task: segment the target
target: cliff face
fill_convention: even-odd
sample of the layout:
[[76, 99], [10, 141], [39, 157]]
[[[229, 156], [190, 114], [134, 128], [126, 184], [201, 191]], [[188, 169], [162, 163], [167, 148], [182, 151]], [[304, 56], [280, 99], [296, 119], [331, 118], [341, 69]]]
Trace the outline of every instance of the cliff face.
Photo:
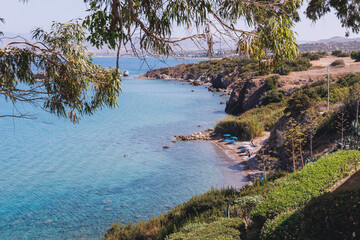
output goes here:
[[240, 114], [255, 107], [260, 104], [260, 100], [263, 95], [267, 90], [264, 85], [264, 79], [257, 80], [251, 79], [244, 79], [239, 81], [234, 85], [231, 93], [230, 98], [227, 103], [225, 111], [230, 114], [234, 114], [235, 115]]

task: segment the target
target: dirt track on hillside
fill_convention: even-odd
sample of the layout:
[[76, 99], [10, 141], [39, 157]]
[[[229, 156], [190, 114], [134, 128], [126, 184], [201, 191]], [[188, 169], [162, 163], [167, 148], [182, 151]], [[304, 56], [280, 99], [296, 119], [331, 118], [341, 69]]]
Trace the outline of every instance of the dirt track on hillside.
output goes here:
[[341, 59], [346, 63], [344, 67], [330, 67], [330, 73], [334, 79], [338, 78], [347, 74], [348, 73], [353, 73], [360, 72], [360, 62], [354, 62], [354, 60], [349, 57], [342, 58], [333, 56], [328, 56], [319, 60], [311, 61], [313, 66], [309, 69], [310, 70], [297, 72], [292, 72], [288, 75], [280, 77], [279, 82], [279, 89], [286, 92], [295, 88], [297, 88], [307, 83], [311, 83], [319, 80], [323, 78], [327, 78], [327, 66], [336, 60]]

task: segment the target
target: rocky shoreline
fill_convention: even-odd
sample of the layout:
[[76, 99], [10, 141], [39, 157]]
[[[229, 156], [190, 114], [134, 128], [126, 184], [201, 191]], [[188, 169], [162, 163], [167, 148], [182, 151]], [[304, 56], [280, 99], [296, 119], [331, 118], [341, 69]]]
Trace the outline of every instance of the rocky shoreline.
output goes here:
[[182, 141], [186, 141], [203, 140], [208, 140], [206, 141], [218, 139], [220, 138], [217, 134], [213, 132], [215, 130], [211, 129], [208, 129], [206, 130], [194, 133], [190, 135], [176, 135], [175, 138]]

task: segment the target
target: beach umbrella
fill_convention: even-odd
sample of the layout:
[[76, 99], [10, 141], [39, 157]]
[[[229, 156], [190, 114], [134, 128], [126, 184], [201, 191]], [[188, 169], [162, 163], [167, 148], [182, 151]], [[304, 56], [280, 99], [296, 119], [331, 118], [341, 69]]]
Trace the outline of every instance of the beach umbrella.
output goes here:
[[233, 137], [230, 138], [234, 139], [239, 139], [237, 137], [233, 136]]
[[226, 137], [230, 137], [231, 135], [229, 134], [225, 134], [222, 136]]

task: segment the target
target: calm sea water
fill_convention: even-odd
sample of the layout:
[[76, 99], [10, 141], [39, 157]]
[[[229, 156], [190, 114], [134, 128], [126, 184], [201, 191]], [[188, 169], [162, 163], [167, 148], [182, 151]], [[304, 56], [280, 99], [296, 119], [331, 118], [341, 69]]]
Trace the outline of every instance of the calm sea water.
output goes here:
[[[4, 118], [0, 119], [0, 239], [100, 239], [112, 223], [117, 222], [123, 223], [145, 219], [171, 209], [174, 206], [188, 200], [191, 196], [205, 192], [213, 186], [220, 187], [225, 183], [240, 186], [244, 180], [240, 172], [235, 170], [226, 156], [212, 143], [200, 141], [196, 142], [171, 142], [172, 136], [180, 134], [188, 134], [214, 126], [216, 121], [224, 117], [224, 105], [219, 104], [224, 98], [210, 92], [204, 87], [195, 87], [176, 81], [146, 80], [129, 77], [122, 81], [123, 92], [119, 98], [119, 107], [115, 109], [104, 109], [91, 116], [83, 118], [78, 125], [25, 105], [18, 105], [16, 109], [1, 99], [0, 114], [16, 111], [36, 113], [40, 120], [31, 120]], [[177, 65], [183, 62], [171, 58], [163, 62], [149, 58], [146, 64], [136, 58], [121, 58], [121, 67], [130, 71], [131, 76], [140, 74], [151, 68]], [[114, 66], [115, 58], [97, 58], [96, 62], [105, 66]], [[163, 149], [163, 145], [169, 145], [170, 149]], [[187, 60], [187, 62], [194, 62], [199, 60]]]

